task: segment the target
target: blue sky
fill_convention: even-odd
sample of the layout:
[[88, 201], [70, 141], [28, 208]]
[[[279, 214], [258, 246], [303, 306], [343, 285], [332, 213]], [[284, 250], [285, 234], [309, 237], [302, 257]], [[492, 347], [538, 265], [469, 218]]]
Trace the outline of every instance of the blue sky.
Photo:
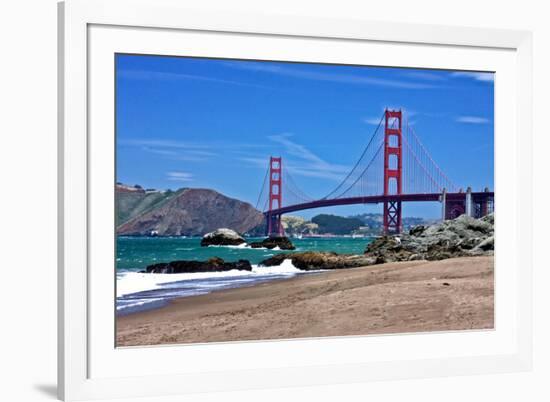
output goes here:
[[[322, 197], [338, 184], [360, 156], [386, 107], [403, 109], [415, 131], [440, 167], [458, 185], [479, 190], [486, 186], [493, 188], [493, 150], [494, 86], [492, 73], [293, 63], [134, 55], [116, 55], [117, 181], [161, 189], [187, 187], [212, 188], [226, 195], [255, 204], [257, 199], [270, 155], [280, 156], [300, 188], [313, 197]], [[381, 212], [381, 206], [349, 206], [303, 212], [301, 216], [310, 217], [320, 212], [345, 215], [364, 212]], [[439, 204], [418, 204], [404, 205], [405, 216], [438, 217], [440, 210]]]

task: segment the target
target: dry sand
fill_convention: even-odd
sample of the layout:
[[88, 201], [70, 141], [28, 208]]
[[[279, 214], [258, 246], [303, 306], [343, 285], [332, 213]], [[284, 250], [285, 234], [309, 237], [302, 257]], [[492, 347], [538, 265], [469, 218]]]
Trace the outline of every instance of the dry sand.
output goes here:
[[204, 295], [177, 299], [164, 308], [129, 315], [117, 318], [117, 346], [151, 345], [162, 344], [230, 341], [375, 334], [448, 330], [489, 329], [494, 328], [494, 257], [469, 257], [428, 262], [422, 261], [394, 263], [313, 274], [243, 288], [227, 290]]

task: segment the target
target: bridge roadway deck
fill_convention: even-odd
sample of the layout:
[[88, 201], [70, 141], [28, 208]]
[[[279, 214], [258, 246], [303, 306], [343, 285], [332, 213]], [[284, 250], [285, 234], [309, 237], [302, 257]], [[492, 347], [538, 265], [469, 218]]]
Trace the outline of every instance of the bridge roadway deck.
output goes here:
[[[418, 194], [384, 195], [326, 199], [317, 200], [305, 203], [292, 205], [264, 212], [265, 215], [281, 215], [287, 213], [303, 210], [332, 206], [362, 204], [375, 204], [387, 201], [418, 202], [440, 201], [442, 193], [420, 193]], [[463, 200], [466, 196], [465, 192], [447, 193], [446, 196], [447, 201], [458, 200]], [[472, 192], [472, 199], [494, 198], [494, 192]]]

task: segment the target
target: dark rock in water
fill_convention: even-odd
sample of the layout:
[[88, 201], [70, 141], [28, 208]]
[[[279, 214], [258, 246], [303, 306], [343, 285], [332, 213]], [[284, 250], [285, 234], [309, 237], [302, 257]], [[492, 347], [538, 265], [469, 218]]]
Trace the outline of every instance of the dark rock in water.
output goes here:
[[220, 246], [235, 245], [239, 245], [247, 242], [236, 232], [230, 229], [222, 228], [206, 234], [201, 240], [201, 246], [219, 245]]
[[222, 259], [218, 257], [214, 257], [206, 261], [200, 261], [184, 260], [174, 261], [167, 263], [159, 263], [147, 266], [146, 271], [148, 273], [186, 273], [209, 272], [220, 272], [234, 270], [239, 270], [252, 271], [252, 266], [248, 260], [239, 260], [236, 262], [226, 262]]
[[398, 261], [407, 261], [420, 259], [435, 260], [465, 256], [494, 255], [494, 214], [479, 219], [475, 219], [464, 215], [452, 220], [445, 221], [428, 227], [421, 226], [411, 229], [408, 234], [380, 237], [367, 246], [365, 252], [366, 256], [375, 257], [378, 263]]
[[267, 238], [260, 242], [254, 242], [249, 244], [253, 248], [262, 248], [273, 249], [277, 247], [282, 250], [293, 250], [296, 248], [289, 239], [285, 236], [280, 236], [276, 237], [271, 237]]
[[234, 268], [231, 269], [234, 269], [239, 270], [252, 271], [252, 267], [249, 261], [247, 260], [241, 259], [234, 263], [228, 263], [230, 264], [234, 264]]
[[340, 269], [357, 267], [371, 265], [375, 264], [375, 258], [368, 257], [361, 255], [341, 255], [331, 252], [302, 252], [304, 253], [279, 254], [262, 261], [259, 265], [270, 266], [275, 266], [280, 265], [285, 259], [290, 259], [294, 267], [298, 269], [307, 271], [312, 270], [321, 270]]

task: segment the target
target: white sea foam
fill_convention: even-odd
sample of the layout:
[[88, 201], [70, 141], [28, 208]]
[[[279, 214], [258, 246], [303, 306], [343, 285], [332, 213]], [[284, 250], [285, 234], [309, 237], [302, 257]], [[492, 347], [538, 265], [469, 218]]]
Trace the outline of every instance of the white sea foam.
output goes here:
[[117, 310], [119, 311], [123, 311], [125, 310], [134, 308], [148, 304], [156, 302], [159, 302], [163, 300], [163, 298], [154, 298], [150, 299], [141, 299], [133, 300], [130, 302], [118, 305], [117, 306]]
[[278, 266], [268, 267], [252, 265], [252, 271], [233, 270], [221, 272], [206, 272], [192, 273], [170, 274], [161, 274], [130, 272], [122, 272], [117, 274], [117, 297], [128, 295], [135, 293], [164, 288], [168, 287], [171, 283], [180, 282], [184, 285], [186, 281], [193, 287], [207, 287], [216, 288], [228, 283], [224, 282], [219, 282], [209, 285], [199, 281], [203, 280], [227, 278], [229, 282], [238, 280], [248, 278], [252, 281], [260, 277], [279, 276], [291, 276], [304, 272], [294, 267], [290, 259], [286, 259]]
[[241, 249], [252, 248], [246, 242], [235, 245], [208, 245], [208, 247], [217, 247], [230, 248]]

